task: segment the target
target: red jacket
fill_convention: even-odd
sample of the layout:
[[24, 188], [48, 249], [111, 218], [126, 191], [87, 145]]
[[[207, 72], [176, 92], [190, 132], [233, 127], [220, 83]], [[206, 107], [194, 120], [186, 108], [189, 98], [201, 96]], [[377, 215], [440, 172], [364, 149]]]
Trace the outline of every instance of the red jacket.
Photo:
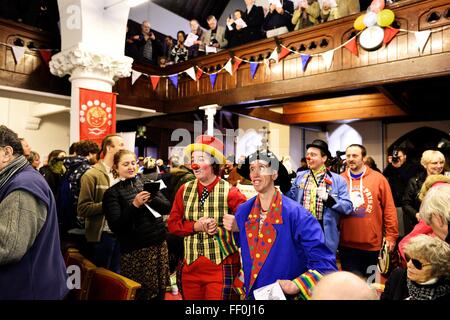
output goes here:
[[361, 178], [350, 181], [349, 170], [341, 174], [346, 180], [351, 198], [352, 198], [352, 192], [358, 193], [362, 190], [364, 202], [357, 207], [351, 215], [347, 216], [342, 216], [340, 222], [340, 246], [369, 251], [377, 251], [381, 249], [383, 234], [389, 242], [395, 243], [398, 236], [398, 229], [397, 212], [389, 184], [386, 178], [380, 173], [366, 167], [366, 171]]

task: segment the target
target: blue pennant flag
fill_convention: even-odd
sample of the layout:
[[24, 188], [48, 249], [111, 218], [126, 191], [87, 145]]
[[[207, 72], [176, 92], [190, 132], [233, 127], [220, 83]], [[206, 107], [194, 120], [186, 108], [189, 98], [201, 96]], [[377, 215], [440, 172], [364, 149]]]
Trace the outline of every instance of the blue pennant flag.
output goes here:
[[301, 54], [301, 60], [303, 72], [305, 72], [307, 65], [311, 57], [310, 55], [306, 54]]
[[213, 73], [215, 74], [210, 74], [209, 76], [212, 87], [213, 88], [214, 88], [217, 76], [217, 73]]
[[258, 70], [259, 63], [255, 62], [250, 62], [250, 66], [251, 76], [253, 80], [255, 75], [256, 73], [257, 68]]
[[176, 89], [178, 86], [178, 74], [173, 75], [169, 76], [169, 78], [172, 83], [175, 87]]

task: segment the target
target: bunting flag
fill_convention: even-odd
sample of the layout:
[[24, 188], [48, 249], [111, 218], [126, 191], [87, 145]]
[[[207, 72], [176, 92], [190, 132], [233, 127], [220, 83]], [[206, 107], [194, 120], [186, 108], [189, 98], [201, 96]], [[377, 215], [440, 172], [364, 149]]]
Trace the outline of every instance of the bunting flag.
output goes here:
[[276, 63], [278, 63], [278, 55], [277, 48], [275, 48], [272, 52], [268, 59], [269, 61], [271, 60], [275, 60]]
[[425, 46], [431, 33], [431, 30], [426, 30], [428, 31], [418, 31], [414, 32], [416, 39], [416, 40], [418, 47], [420, 53], [422, 53]]
[[178, 74], [173, 75], [169, 76], [169, 78], [172, 83], [175, 87], [176, 88], [178, 88]]
[[250, 62], [250, 69], [251, 73], [251, 77], [253, 80], [256, 73], [257, 68], [258, 70], [259, 63], [257, 62]]
[[234, 61], [233, 68], [233, 72], [236, 72], [242, 62], [242, 60], [238, 59], [235, 58]]
[[325, 64], [327, 70], [329, 70], [330, 69], [333, 62], [334, 54], [334, 50], [329, 50], [331, 51], [327, 51], [321, 54], [323, 60]]
[[271, 73], [270, 62], [268, 59], [264, 59], [264, 62], [263, 60], [265, 67], [266, 65], [266, 71], [269, 75]]
[[305, 72], [307, 65], [311, 57], [311, 55], [305, 54], [301, 54], [301, 60], [303, 72]]
[[142, 74], [141, 72], [134, 70], [132, 70], [132, 84], [133, 86], [136, 81]]
[[284, 47], [281, 47], [281, 51], [278, 55], [278, 61], [282, 60], [285, 57], [290, 53], [290, 50]]
[[203, 70], [201, 68], [197, 68], [197, 71], [196, 76], [197, 80], [200, 79], [203, 73]]
[[42, 58], [46, 64], [48, 66], [52, 56], [52, 50], [43, 49], [39, 49], [39, 52]]
[[215, 74], [210, 74], [209, 76], [212, 87], [213, 88], [214, 88], [217, 76], [217, 73], [213, 73]]
[[232, 68], [233, 68], [232, 64], [232, 60], [231, 57], [225, 65], [224, 68], [230, 75], [233, 75], [233, 71]]
[[196, 75], [194, 67], [190, 67], [192, 68], [187, 69], [185, 72], [195, 81], [197, 81]]
[[344, 47], [350, 51], [356, 56], [358, 56], [359, 55], [357, 46], [356, 37], [353, 37]]
[[79, 110], [80, 140], [92, 140], [101, 145], [102, 140], [105, 136], [116, 132], [116, 93], [104, 92], [81, 88], [79, 90]]
[[384, 29], [384, 36], [383, 43], [386, 45], [388, 45], [390, 42], [397, 34], [400, 30], [399, 29], [391, 28], [390, 28], [389, 27]]
[[16, 64], [18, 64], [24, 55], [25, 51], [25, 47], [13, 46], [12, 45], [12, 49], [14, 57]]
[[160, 78], [160, 76], [150, 76], [151, 81], [153, 89], [154, 90], [156, 90], [156, 88], [159, 82]]

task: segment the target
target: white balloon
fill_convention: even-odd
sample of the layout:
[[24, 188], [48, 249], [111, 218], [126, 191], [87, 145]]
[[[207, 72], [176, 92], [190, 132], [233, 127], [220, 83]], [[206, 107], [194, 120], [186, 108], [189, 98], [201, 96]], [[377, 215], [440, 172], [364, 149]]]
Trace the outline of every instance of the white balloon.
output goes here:
[[376, 25], [377, 23], [377, 14], [373, 12], [367, 12], [363, 20], [363, 21], [366, 26], [366, 27], [370, 27]]

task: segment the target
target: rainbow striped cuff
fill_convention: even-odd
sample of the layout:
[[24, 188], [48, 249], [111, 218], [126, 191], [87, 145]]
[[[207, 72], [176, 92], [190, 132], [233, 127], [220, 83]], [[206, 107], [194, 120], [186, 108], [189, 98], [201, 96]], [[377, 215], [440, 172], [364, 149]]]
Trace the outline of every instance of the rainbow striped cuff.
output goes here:
[[215, 237], [219, 245], [221, 251], [224, 257], [228, 257], [230, 255], [239, 251], [239, 248], [235, 242], [235, 240], [232, 232], [226, 230], [222, 227], [218, 227], [218, 231], [215, 235]]
[[312, 290], [317, 283], [322, 277], [322, 276], [318, 271], [310, 269], [297, 278], [293, 280], [293, 281], [300, 290], [300, 293], [299, 298], [303, 300], [310, 300], [311, 298]]

